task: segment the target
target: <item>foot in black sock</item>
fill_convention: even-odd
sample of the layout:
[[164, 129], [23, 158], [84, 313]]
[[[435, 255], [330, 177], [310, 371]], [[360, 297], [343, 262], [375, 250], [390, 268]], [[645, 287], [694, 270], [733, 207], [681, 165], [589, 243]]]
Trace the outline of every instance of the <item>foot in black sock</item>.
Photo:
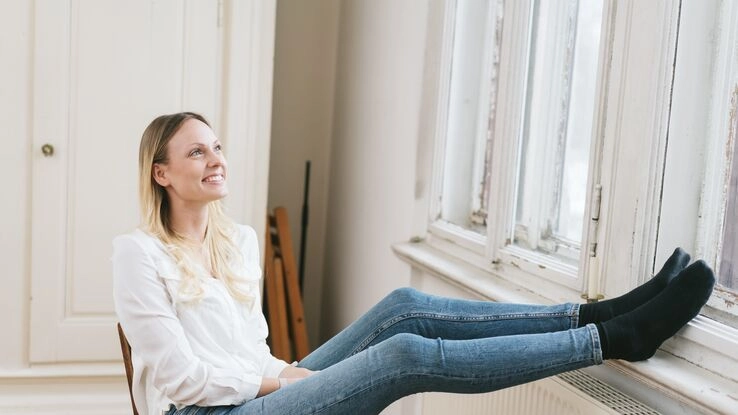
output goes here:
[[604, 359], [622, 359], [630, 361], [638, 361], [650, 358], [664, 341], [672, 336], [697, 315], [708, 299], [712, 291], [715, 281], [714, 273], [704, 261], [699, 260], [683, 270], [663, 291], [650, 301], [634, 310], [597, 325]]
[[631, 311], [655, 297], [668, 285], [671, 280], [679, 274], [689, 262], [690, 258], [689, 254], [680, 248], [676, 248], [670, 257], [665, 263], [661, 270], [650, 280], [627, 293], [619, 297], [594, 303], [586, 304], [582, 304], [580, 307], [578, 327], [582, 327], [590, 323], [594, 323], [606, 321], [621, 314]]

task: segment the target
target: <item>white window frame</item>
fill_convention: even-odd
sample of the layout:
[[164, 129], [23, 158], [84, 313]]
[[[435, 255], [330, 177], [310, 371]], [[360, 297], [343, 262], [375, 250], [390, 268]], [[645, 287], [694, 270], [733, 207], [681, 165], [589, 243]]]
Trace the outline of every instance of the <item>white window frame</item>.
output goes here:
[[[659, 231], [657, 261], [666, 258], [669, 253], [665, 241], [675, 241], [699, 258], [703, 258], [719, 272], [720, 251], [723, 232], [727, 181], [736, 138], [735, 115], [738, 97], [738, 4], [734, 2], [707, 3], [690, 0], [683, 2], [679, 56], [677, 61], [670, 131], [669, 150], [665, 173], [661, 222], [665, 224]], [[738, 329], [699, 315], [674, 339], [665, 344], [664, 349], [718, 372], [738, 382]], [[735, 299], [729, 294], [716, 289], [704, 313], [709, 315], [712, 310], [727, 311], [728, 303], [735, 304]], [[702, 194], [699, 200], [684, 196]], [[705, 49], [703, 44], [713, 44], [715, 49]], [[718, 25], [713, 24], [717, 20], [722, 22]]]
[[[594, 265], [595, 288], [583, 280], [569, 284], [553, 283], [569, 272], [534, 256], [524, 256], [507, 243], [515, 192], [515, 169], [506, 169], [500, 161], [515, 160], [516, 143], [504, 137], [516, 137], [520, 122], [522, 105], [501, 104], [515, 101], [506, 96], [524, 85], [525, 79], [510, 68], [525, 58], [525, 41], [502, 43], [499, 82], [507, 87], [498, 91], [495, 133], [497, 138], [492, 165], [493, 187], [489, 204], [488, 237], [470, 238], [468, 232], [438, 223], [433, 206], [439, 194], [436, 175], [442, 154], [437, 147], [430, 164], [427, 152], [420, 149], [419, 177], [429, 177], [422, 168], [430, 169], [431, 186], [428, 197], [419, 200], [430, 214], [425, 225], [415, 223], [426, 245], [485, 271], [490, 275], [513, 283], [551, 301], [573, 301], [586, 291], [613, 297], [645, 281], [676, 245], [684, 246], [697, 257], [711, 258], [717, 255], [684, 242], [683, 235], [674, 235], [658, 225], [670, 214], [661, 207], [669, 202], [670, 175], [666, 155], [670, 124], [682, 116], [676, 106], [672, 114], [672, 89], [680, 80], [674, 75], [675, 47], [679, 33], [679, 19], [703, 5], [689, 0], [667, 0], [656, 3], [632, 0], [605, 3], [599, 78], [597, 100], [601, 109], [594, 124], [586, 215], [590, 217], [592, 189], [602, 185], [599, 232], [592, 235], [585, 233], [581, 247], [597, 244], [598, 260], [591, 262], [585, 259], [580, 262], [581, 275], [590, 275], [590, 264]], [[677, 396], [692, 407], [719, 412], [733, 407], [734, 401], [719, 386], [717, 392], [707, 392], [689, 383], [690, 374], [706, 370], [725, 376], [710, 384], [727, 386], [727, 390], [738, 385], [738, 330], [699, 316], [661, 348], [683, 360], [669, 360], [667, 366], [612, 362], [607, 365], [670, 396]], [[505, 2], [504, 37], [517, 33], [516, 39], [524, 39], [528, 15], [526, 2]], [[720, 45], [738, 45], [738, 5], [733, 2], [720, 2], [718, 6], [728, 30], [721, 30]], [[444, 93], [442, 80], [435, 79], [424, 94], [424, 110], [420, 121], [439, 121], [444, 111], [437, 105]], [[703, 205], [703, 220], [697, 228], [703, 237], [720, 235], [720, 210], [710, 209], [709, 193]], [[430, 30], [448, 24], [443, 17], [445, 2], [432, 1], [429, 16]], [[433, 81], [447, 57], [440, 53], [441, 58], [430, 59], [425, 74], [427, 81]], [[722, 52], [718, 49], [716, 64], [725, 66], [736, 56], [734, 50]], [[420, 130], [440, 142], [443, 129], [432, 123]], [[724, 69], [716, 76], [726, 82], [735, 82], [735, 77]], [[668, 384], [663, 383], [664, 373], [685, 377]], [[443, 35], [435, 35], [435, 48], [447, 41]], [[695, 217], [691, 211], [681, 211], [678, 215]], [[476, 292], [484, 282], [475, 277]], [[429, 35], [431, 53], [434, 38]], [[664, 170], [668, 179], [662, 184]], [[436, 107], [427, 103], [435, 99]]]
[[[435, 240], [446, 240], [463, 247], [500, 267], [513, 267], [523, 272], [514, 279], [518, 281], [527, 280], [531, 276], [541, 276], [553, 282], [559, 297], [563, 296], [572, 299], [578, 299], [584, 286], [584, 280], [577, 271], [577, 267], [569, 265], [541, 254], [529, 251], [506, 243], [514, 231], [513, 213], [502, 218], [500, 212], [512, 212], [514, 205], [500, 208], [499, 192], [495, 190], [505, 186], [503, 182], [512, 182], [511, 192], [515, 191], [518, 140], [495, 140], [491, 164], [492, 171], [488, 204], [487, 235], [481, 235], [440, 219], [443, 176], [442, 176], [446, 142], [445, 136], [447, 129], [446, 109], [449, 85], [448, 79], [443, 72], [438, 83], [438, 104], [435, 128], [434, 175], [430, 202], [428, 231]], [[499, 54], [509, 64], [500, 68], [498, 75], [501, 82], [496, 86], [498, 96], [495, 105], [497, 109], [493, 130], [503, 129], [514, 129], [514, 137], [520, 137], [522, 111], [525, 103], [525, 92], [519, 85], [525, 85], [527, 74], [524, 69], [528, 66], [528, 22], [532, 17], [531, 7], [525, 2], [511, 2], [505, 5], [510, 9], [504, 11], [506, 21], [514, 20], [522, 24], [502, 25], [502, 36], [515, 37], [517, 44], [501, 44], [501, 50], [492, 52], [491, 58]], [[442, 37], [440, 67], [450, 67], [453, 43], [453, 36], [447, 35]], [[443, 8], [443, 25], [445, 34], [453, 33], [455, 2], [445, 2]], [[499, 30], [500, 17], [497, 13], [497, 8], [492, 6], [487, 17], [488, 33]], [[500, 229], [501, 220], [507, 221], [503, 237], [489, 230]], [[502, 239], [498, 247], [488, 241], [496, 241]], [[509, 131], [503, 131], [504, 138], [511, 136]], [[539, 284], [533, 279], [530, 284]]]
[[[533, 12], [529, 2], [507, 2], [505, 6], [505, 15], [503, 23], [503, 39], [510, 39], [514, 41], [503, 41], [500, 62], [500, 86], [498, 90], [498, 103], [495, 128], [498, 139], [493, 150], [492, 173], [488, 221], [488, 238], [490, 242], [486, 248], [486, 254], [502, 272], [512, 275], [519, 281], [528, 279], [520, 273], [538, 276], [562, 286], [556, 290], [556, 298], [564, 297], [574, 300], [583, 292], [584, 280], [581, 276], [586, 275], [587, 269], [580, 263], [581, 273], [577, 268], [543, 255], [512, 245], [511, 236], [515, 229], [516, 184], [518, 173], [517, 168], [525, 107], [527, 93], [526, 88], [530, 38], [529, 27]], [[587, 240], [582, 238], [582, 247], [587, 246]], [[537, 283], [535, 278], [530, 281], [534, 288]]]
[[[432, 192], [434, 196], [430, 201], [429, 214], [429, 229], [435, 234], [443, 238], [454, 241], [465, 248], [477, 254], [483, 254], [486, 244], [486, 236], [441, 219], [442, 203], [441, 198], [444, 180], [443, 175], [447, 141], [445, 137], [448, 130], [448, 110], [450, 91], [450, 78], [449, 74], [453, 53], [454, 29], [456, 10], [456, 1], [444, 2], [442, 7], [436, 6], [437, 9], [441, 8], [443, 17], [443, 34], [440, 47], [440, 69], [442, 73], [438, 82], [438, 96], [444, 98], [438, 100], [435, 123], [435, 144], [433, 164], [435, 173], [432, 182]], [[499, 20], [496, 7], [490, 6], [485, 31], [495, 31]], [[487, 130], [487, 115], [478, 117], [477, 134], [477, 146], [479, 146], [481, 132]], [[496, 58], [494, 51], [490, 51], [484, 59], [484, 67], [492, 71], [493, 62]], [[474, 173], [474, 179], [479, 179], [478, 174]], [[481, 162], [477, 156], [475, 163]], [[471, 185], [469, 182], [459, 185]], [[486, 79], [491, 80], [489, 75]]]
[[[561, 155], [567, 139], [569, 120], [569, 109], [572, 102], [571, 95], [576, 49], [575, 35], [578, 22], [578, 10], [571, 8], [579, 1], [537, 1], [538, 15], [554, 18], [542, 20], [547, 23], [536, 27], [536, 36], [555, 40], [545, 47], [531, 48], [538, 39], [530, 38], [526, 54], [526, 65], [528, 82], [534, 81], [534, 88], [518, 92], [524, 95], [525, 124], [519, 128], [519, 149], [523, 148], [523, 141], [527, 141], [527, 150], [518, 154], [518, 174], [525, 170], [522, 182], [518, 185], [516, 198], [520, 205], [515, 207], [515, 217], [520, 210], [522, 218], [516, 218], [514, 229], [509, 229], [512, 240], [520, 240], [535, 250], [555, 252], [557, 257], [565, 257], [578, 263], [579, 255], [572, 247], [574, 242], [553, 236], [544, 241], [541, 237], [546, 230], [542, 228], [552, 216], [551, 209], [559, 210], [556, 191], [561, 192], [557, 170], [557, 160]], [[529, 27], [533, 27], [536, 16], [530, 7], [525, 7], [529, 17]], [[564, 267], [573, 270], [572, 275], [577, 275], [576, 267]], [[556, 132], [556, 139], [550, 139], [552, 132]]]

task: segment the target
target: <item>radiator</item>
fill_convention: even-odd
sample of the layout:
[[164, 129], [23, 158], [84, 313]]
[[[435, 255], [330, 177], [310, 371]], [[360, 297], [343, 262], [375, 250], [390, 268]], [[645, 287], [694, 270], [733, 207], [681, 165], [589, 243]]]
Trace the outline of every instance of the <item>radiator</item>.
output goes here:
[[658, 415], [659, 413], [591, 376], [579, 371], [575, 371], [527, 384], [490, 393], [470, 395], [435, 393], [423, 394], [419, 410], [422, 415], [488, 415], [492, 414], [507, 415], [609, 415], [613, 414], [630, 415]]

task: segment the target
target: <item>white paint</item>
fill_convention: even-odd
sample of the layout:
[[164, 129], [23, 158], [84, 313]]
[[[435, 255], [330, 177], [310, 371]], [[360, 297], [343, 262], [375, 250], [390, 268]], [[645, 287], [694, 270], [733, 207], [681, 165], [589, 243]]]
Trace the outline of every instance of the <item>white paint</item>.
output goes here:
[[65, 378], [51, 379], [41, 383], [34, 379], [14, 379], [10, 382], [0, 381], [0, 413], [7, 415], [130, 415], [132, 411], [125, 378], [117, 377], [98, 377], [93, 380], [70, 377]]
[[603, 143], [601, 148], [602, 160], [599, 171], [595, 173], [603, 187], [599, 229], [598, 253], [601, 257], [602, 282], [600, 286], [607, 297], [615, 296], [644, 281], [653, 269], [653, 258], [655, 251], [665, 144], [671, 99], [670, 94], [673, 74], [674, 48], [676, 40], [679, 5], [675, 0], [647, 4], [635, 1], [617, 2], [611, 34], [612, 50], [610, 73], [605, 93], [605, 124], [600, 125]]
[[354, 320], [395, 287], [406, 286], [409, 282], [409, 268], [393, 256], [389, 247], [394, 242], [410, 239], [412, 229], [413, 199], [415, 184], [415, 155], [421, 95], [427, 3], [384, 0], [368, 2], [345, 2], [341, 6], [337, 61], [328, 209], [329, 224], [327, 228], [322, 322], [321, 333], [324, 340]]
[[[679, 5], [676, 1], [645, 2], [623, 1], [605, 4], [607, 18], [603, 23], [605, 45], [601, 59], [597, 99], [600, 109], [593, 131], [596, 138], [592, 151], [592, 173], [588, 187], [602, 183], [602, 206], [600, 230], [597, 241], [603, 281], [592, 289], [612, 297], [645, 280], [653, 268], [660, 209], [660, 191], [670, 105]], [[665, 366], [674, 365], [667, 378], [679, 377], [682, 382], [665, 385], [663, 371], [651, 364], [625, 365], [626, 379], [637, 379], [648, 387], [645, 393], [655, 400], [665, 402], [675, 395], [682, 396], [677, 403], [696, 411], [724, 411], [735, 398], [730, 392], [736, 388], [733, 379], [719, 380], [699, 367], [706, 364], [718, 374], [721, 367], [733, 369], [736, 361], [731, 346], [735, 330], [718, 329], [700, 317], [663, 347], [695, 363], [680, 364], [680, 359], [669, 359]], [[447, 255], [462, 259], [480, 269], [455, 279], [457, 287], [508, 301], [517, 299], [516, 293], [531, 290], [543, 296], [545, 301], [579, 301], [577, 293], [550, 286], [530, 272], [537, 261], [520, 261], [520, 255], [503, 256], [495, 253], [495, 245], [490, 246], [486, 256], [476, 255], [474, 250], [459, 246], [458, 241], [442, 241], [449, 233], [425, 237], [431, 250], [416, 265], [427, 271], [430, 263]], [[492, 190], [490, 240], [503, 245], [509, 235], [505, 222], [516, 189], [508, 161], [515, 159], [515, 148], [511, 140], [500, 140], [507, 144], [494, 153], [493, 174], [499, 181]], [[520, 122], [520, 105], [502, 105], [498, 107], [496, 131], [498, 136], [513, 137]], [[510, 92], [520, 89], [523, 81], [519, 74], [511, 73], [501, 66], [500, 79]], [[503, 44], [502, 58], [523, 59], [525, 41], [518, 44]], [[521, 39], [525, 38], [516, 31], [524, 30], [526, 19], [505, 20], [504, 27]], [[511, 16], [525, 16], [526, 1], [509, 4], [515, 12]], [[498, 102], [514, 102], [501, 87]], [[416, 208], [417, 213], [428, 208], [428, 200], [424, 198]], [[589, 267], [585, 261], [580, 268], [586, 276]], [[695, 388], [706, 383], [714, 385], [713, 389]], [[416, 222], [416, 233], [423, 234], [422, 226]], [[423, 108], [432, 114], [431, 106], [424, 102]], [[424, 92], [425, 96], [436, 97], [433, 93]], [[427, 228], [436, 233], [432, 225]]]
[[[266, 223], [265, 211], [267, 202], [272, 101], [272, 88], [276, 0], [245, 2], [237, 0], [225, 0], [223, 7], [223, 68], [221, 100], [218, 106], [218, 121], [215, 125], [217, 131], [225, 140], [229, 162], [229, 183], [230, 193], [226, 201], [230, 215], [239, 222], [249, 224], [256, 229], [265, 229]], [[264, 251], [264, 233], [258, 234], [262, 255]]]
[[[275, 2], [223, 2], [227, 17], [218, 25], [217, 3], [128, 1], [123, 8], [116, 2], [59, 2], [42, 0], [35, 3], [17, 2], [8, 3], [0, 20], [0, 53], [10, 64], [7, 76], [0, 79], [0, 119], [3, 123], [1, 172], [8, 180], [1, 207], [3, 280], [2, 301], [4, 342], [0, 342], [0, 413], [130, 413], [110, 293], [110, 241], [113, 235], [134, 227], [138, 223], [136, 188], [138, 143], [143, 129], [155, 115], [187, 109], [205, 113], [229, 150], [232, 194], [227, 203], [237, 221], [264, 225], [271, 107], [271, 83]], [[43, 157], [39, 149], [45, 142], [55, 145], [54, 157]], [[155, 29], [127, 34], [128, 28], [141, 26]]]
[[0, 367], [7, 369], [18, 369], [24, 366], [27, 353], [29, 279], [27, 277], [29, 270], [29, 255], [30, 167], [31, 102], [30, 87], [32, 68], [31, 63], [32, 41], [31, 24], [32, 6], [30, 2], [14, 2], [6, 5], [0, 16], [0, 54], [10, 76], [0, 76], [0, 124], [3, 128], [0, 138], [3, 150], [0, 154], [0, 175], [8, 179], [3, 187], [0, 209], [0, 261], [3, 265], [2, 286], [0, 293], [0, 319], [3, 330], [3, 339], [0, 343]]
[[326, 228], [333, 226], [327, 215], [330, 160], [339, 4], [337, 0], [304, 1], [300, 0], [280, 0], [277, 5], [273, 110], [268, 203], [269, 209], [279, 206], [287, 207], [295, 257], [299, 261], [305, 166], [307, 160], [311, 161], [309, 212], [306, 240], [304, 295], [305, 316], [309, 338], [313, 348], [319, 344], [320, 320], [322, 297]]
[[[704, 47], [715, 36], [713, 23], [718, 13], [718, 2], [683, 1], [682, 6], [682, 16], [680, 24], [679, 52], [676, 60], [672, 112], [669, 130], [669, 139], [667, 147], [658, 249], [656, 263], [664, 263], [675, 247], [680, 246], [687, 251], [694, 254], [697, 235], [696, 219], [699, 215], [700, 198], [691, 196], [701, 194], [705, 161], [705, 136], [707, 132], [710, 106], [708, 97], [713, 81], [713, 63], [712, 58], [715, 51]], [[713, 30], [703, 30], [711, 26]]]
[[[32, 174], [31, 277], [32, 283], [30, 357], [31, 362], [96, 361], [117, 359], [120, 353], [118, 340], [109, 334], [115, 323], [109, 262], [112, 238], [138, 225], [137, 164], [138, 143], [143, 129], [154, 116], [187, 108], [202, 112], [211, 120], [215, 112], [219, 66], [214, 53], [219, 43], [215, 6], [190, 10], [186, 3], [151, 9], [147, 3], [71, 3], [52, 1], [37, 4], [35, 9], [34, 86]], [[53, 157], [44, 157], [38, 149], [46, 142], [55, 145]], [[196, 20], [189, 13], [198, 13], [207, 24], [185, 24]], [[121, 37], [127, 27], [149, 27]]]
[[464, 395], [441, 393], [429, 393], [423, 395], [423, 408], [422, 415], [446, 415], [452, 413], [468, 415], [485, 415], [494, 414], [517, 415], [542, 414], [551, 415], [617, 415], [617, 412], [590, 398], [581, 392], [564, 382], [554, 377], [519, 386], [504, 389], [496, 392], [470, 395]]

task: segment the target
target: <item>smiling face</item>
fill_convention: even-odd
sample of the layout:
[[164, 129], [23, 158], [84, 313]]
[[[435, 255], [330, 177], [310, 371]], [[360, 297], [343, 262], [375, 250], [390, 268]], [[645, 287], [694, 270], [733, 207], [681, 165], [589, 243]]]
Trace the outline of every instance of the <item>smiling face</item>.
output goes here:
[[210, 202], [225, 197], [228, 193], [226, 182], [227, 164], [222, 152], [220, 143], [214, 133], [208, 125], [196, 119], [187, 119], [167, 143], [167, 161], [163, 163], [155, 163], [153, 167], [153, 176], [157, 183], [166, 189], [172, 207], [177, 206], [203, 206]]

